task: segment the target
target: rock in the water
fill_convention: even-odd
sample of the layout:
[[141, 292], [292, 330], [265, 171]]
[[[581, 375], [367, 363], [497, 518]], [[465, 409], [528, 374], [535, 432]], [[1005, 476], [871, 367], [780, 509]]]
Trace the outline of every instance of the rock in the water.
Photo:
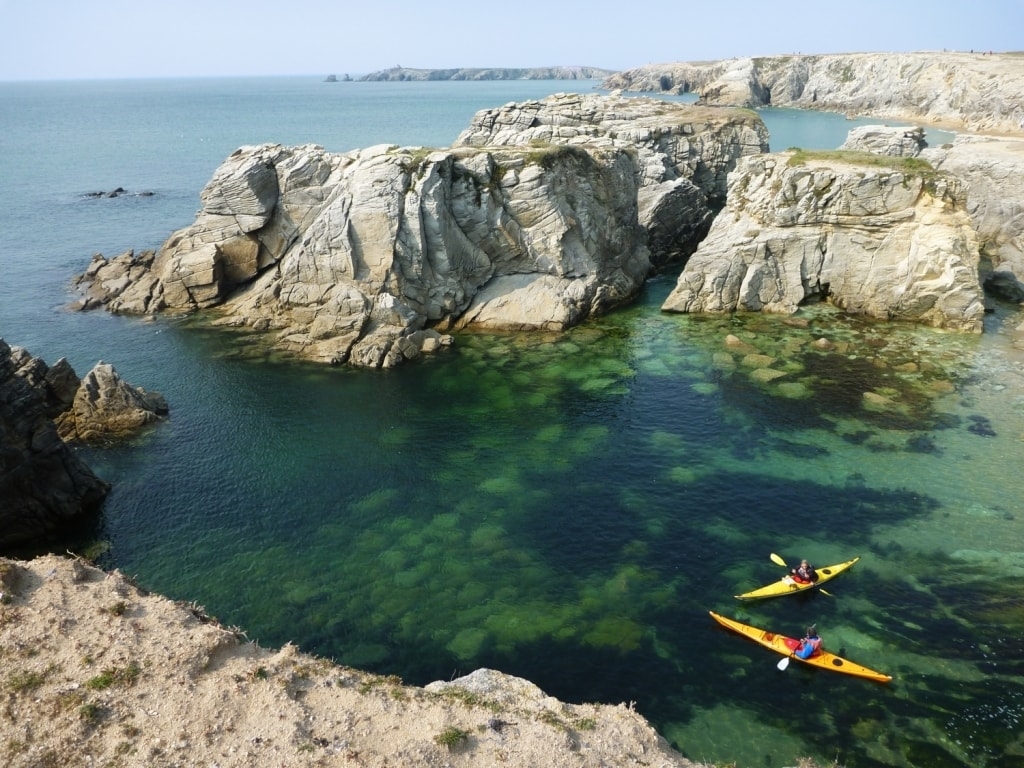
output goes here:
[[112, 366], [101, 361], [82, 379], [70, 407], [57, 420], [58, 431], [62, 439], [69, 442], [78, 441], [87, 443], [117, 440], [133, 434], [143, 427], [163, 419], [169, 411], [163, 396], [130, 385], [123, 381]]
[[728, 205], [715, 221], [709, 235], [685, 267], [662, 309], [681, 312], [756, 311], [791, 313], [808, 300], [826, 299], [851, 313], [892, 320], [906, 320], [960, 331], [981, 332], [984, 309], [978, 275], [978, 245], [965, 205], [965, 188], [956, 178], [936, 172], [921, 161], [881, 160], [867, 154], [845, 153], [783, 153], [745, 158], [730, 177]]
[[738, 157], [767, 149], [767, 133], [759, 117], [746, 111], [698, 109], [644, 99], [565, 95], [480, 113], [450, 151], [380, 146], [346, 154], [327, 153], [322, 147], [266, 145], [240, 148], [219, 168], [201, 195], [203, 206], [194, 224], [172, 235], [155, 256], [124, 254], [109, 261], [98, 256], [79, 280], [80, 308], [103, 306], [114, 312], [190, 311], [217, 307], [213, 323], [265, 332], [279, 348], [315, 361], [384, 368], [450, 344], [450, 328], [563, 329], [634, 299], [653, 268], [687, 257], [707, 230], [715, 205], [722, 205], [726, 176]]
[[0, 544], [7, 545], [42, 539], [94, 512], [105, 498], [109, 486], [94, 474], [59, 436], [51, 418], [56, 405], [66, 398], [69, 367], [65, 361], [52, 369], [20, 348], [11, 348], [0, 338], [0, 500]]

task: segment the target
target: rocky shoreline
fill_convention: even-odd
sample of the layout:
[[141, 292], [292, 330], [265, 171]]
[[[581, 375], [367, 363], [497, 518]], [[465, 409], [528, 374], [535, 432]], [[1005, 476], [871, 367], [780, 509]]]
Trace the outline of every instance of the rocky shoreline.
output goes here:
[[673, 750], [630, 704], [565, 704], [524, 680], [483, 668], [461, 678], [420, 687], [405, 685], [400, 679], [366, 673], [299, 652], [293, 645], [272, 651], [248, 640], [240, 629], [223, 627], [200, 607], [149, 594], [118, 573], [106, 573], [81, 560], [50, 555], [27, 562], [0, 559], [0, 645], [4, 658], [0, 681], [7, 695], [0, 725], [0, 756], [8, 767], [114, 765], [156, 768], [276, 766], [290, 768], [336, 765], [377, 767], [400, 766], [596, 768], [633, 765], [685, 768], [696, 766]]
[[[630, 301], [654, 270], [686, 262], [666, 311], [796, 311], [807, 300], [829, 300], [851, 311], [978, 333], [986, 291], [1005, 300], [1024, 302], [1024, 128], [1022, 56], [972, 54], [781, 57], [641, 68], [606, 79], [609, 89], [701, 92], [702, 107], [677, 107], [635, 98], [566, 95], [482, 112], [450, 149], [376, 147], [337, 156], [318, 147], [244, 146], [224, 163], [202, 193], [203, 208], [194, 224], [176, 232], [157, 253], [96, 258], [78, 281], [79, 307], [140, 314], [205, 311], [217, 323], [267, 334], [281, 349], [317, 361], [387, 368], [446, 346], [456, 328], [562, 329]], [[6, 758], [12, 766], [101, 763], [156, 766], [217, 765], [692, 765], [669, 747], [630, 706], [572, 705], [556, 701], [529, 683], [488, 670], [421, 689], [285, 649], [266, 651], [192, 607], [147, 594], [118, 573], [106, 574], [79, 560], [47, 556], [26, 563], [0, 559], [0, 647], [5, 651]], [[2, 529], [37, 538], [100, 505], [107, 486], [76, 462], [66, 442], [93, 434], [75, 406], [98, 402], [96, 376], [111, 379], [112, 367], [80, 380], [0, 342], [1, 424], [27, 460], [0, 475], [4, 499], [25, 498], [30, 506], [5, 504]], [[897, 156], [918, 153], [924, 165], [878, 165], [868, 153], [806, 156], [767, 152], [767, 135], [756, 113], [710, 106], [769, 104], [915, 120], [1013, 136], [962, 135], [948, 146], [923, 149], [913, 137], [899, 136]], [[144, 404], [133, 428], [159, 420], [168, 409], [149, 393], [132, 388], [116, 398], [129, 409]], [[41, 523], [35, 497], [40, 486], [73, 497], [74, 515], [60, 512]]]
[[895, 119], [976, 133], [1019, 135], [1024, 131], [1024, 55], [1016, 53], [944, 52], [866, 53], [750, 57], [711, 62], [654, 64], [617, 73], [602, 82], [604, 88], [638, 92], [699, 93], [699, 105], [756, 107], [769, 106], [830, 111], [851, 115]]

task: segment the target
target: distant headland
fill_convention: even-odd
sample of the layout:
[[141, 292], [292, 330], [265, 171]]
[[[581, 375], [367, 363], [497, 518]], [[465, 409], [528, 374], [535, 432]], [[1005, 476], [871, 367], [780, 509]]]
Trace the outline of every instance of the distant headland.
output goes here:
[[601, 80], [614, 74], [616, 70], [610, 70], [584, 66], [562, 66], [527, 68], [475, 68], [423, 69], [409, 68], [398, 65], [391, 68], [367, 74], [357, 79], [364, 81], [438, 81], [505, 80]]

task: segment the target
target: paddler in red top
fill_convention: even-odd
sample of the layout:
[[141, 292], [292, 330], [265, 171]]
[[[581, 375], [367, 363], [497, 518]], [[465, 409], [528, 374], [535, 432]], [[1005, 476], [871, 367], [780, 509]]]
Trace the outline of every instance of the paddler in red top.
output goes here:
[[793, 579], [799, 583], [804, 584], [815, 583], [818, 579], [818, 575], [814, 568], [810, 565], [806, 559], [802, 559], [799, 567], [791, 569], [791, 575]]

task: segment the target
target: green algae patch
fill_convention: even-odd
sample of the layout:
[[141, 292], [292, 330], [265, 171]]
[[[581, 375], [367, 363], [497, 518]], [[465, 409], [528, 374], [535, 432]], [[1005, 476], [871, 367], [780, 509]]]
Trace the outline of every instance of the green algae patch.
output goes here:
[[446, 647], [458, 659], [466, 661], [479, 657], [489, 638], [489, 633], [483, 629], [475, 628], [468, 628], [459, 631]]
[[599, 647], [614, 647], [623, 652], [634, 651], [640, 647], [644, 636], [644, 629], [633, 620], [621, 617], [607, 617], [598, 621], [589, 632], [584, 633], [582, 640], [589, 645]]
[[516, 477], [508, 476], [501, 476], [490, 478], [478, 484], [477, 488], [486, 493], [501, 495], [509, 495], [519, 493], [522, 489], [522, 484]]

